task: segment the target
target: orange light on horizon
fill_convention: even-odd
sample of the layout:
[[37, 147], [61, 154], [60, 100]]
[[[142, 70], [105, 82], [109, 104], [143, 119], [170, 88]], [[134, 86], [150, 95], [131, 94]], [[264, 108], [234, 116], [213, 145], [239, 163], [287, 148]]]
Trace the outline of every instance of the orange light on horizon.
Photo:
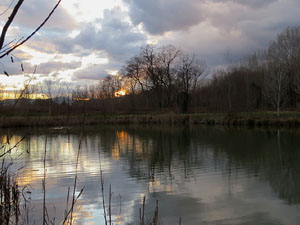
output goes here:
[[89, 101], [91, 99], [89, 98], [73, 98], [73, 100], [78, 101]]
[[116, 92], [115, 93], [115, 97], [118, 97], [126, 95], [126, 90], [122, 89]]
[[45, 94], [36, 93], [28, 94], [23, 94], [23, 95], [19, 93], [7, 92], [1, 92], [0, 95], [0, 101], [2, 100], [17, 99], [21, 98], [30, 99], [49, 99], [49, 97]]

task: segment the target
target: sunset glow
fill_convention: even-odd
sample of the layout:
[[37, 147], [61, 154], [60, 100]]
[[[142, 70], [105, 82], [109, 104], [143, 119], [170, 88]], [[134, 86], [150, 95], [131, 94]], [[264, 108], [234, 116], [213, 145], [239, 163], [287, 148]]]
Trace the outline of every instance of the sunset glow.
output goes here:
[[78, 101], [89, 101], [91, 99], [89, 98], [73, 98], [73, 100]]
[[1, 100], [16, 99], [22, 98], [29, 99], [49, 99], [49, 97], [45, 94], [36, 93], [30, 94], [25, 94], [21, 95], [21, 93], [6, 92], [2, 92], [1, 94], [0, 92], [0, 102]]
[[126, 95], [126, 90], [122, 89], [116, 92], [115, 93], [115, 97], [120, 97]]

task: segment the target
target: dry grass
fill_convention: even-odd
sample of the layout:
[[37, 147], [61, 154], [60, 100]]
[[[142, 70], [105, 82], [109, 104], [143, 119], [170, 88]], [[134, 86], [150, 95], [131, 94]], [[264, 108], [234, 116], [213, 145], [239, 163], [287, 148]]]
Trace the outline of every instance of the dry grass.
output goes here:
[[61, 126], [88, 125], [109, 124], [146, 124], [169, 125], [192, 125], [194, 124], [211, 125], [247, 126], [275, 126], [296, 127], [300, 127], [300, 112], [292, 111], [294, 112], [282, 112], [278, 118], [275, 112], [264, 111], [265, 112], [225, 113], [209, 113], [187, 114], [177, 114], [173, 113], [157, 114], [118, 115], [98, 115], [72, 116], [67, 118], [63, 116], [43, 117], [8, 117], [4, 120], [0, 121], [0, 127], [38, 127]]
[[[11, 172], [10, 173], [10, 168], [13, 164], [13, 160], [8, 165], [5, 161], [4, 156], [11, 152], [12, 149], [16, 148], [19, 144], [24, 138], [15, 145], [13, 147], [9, 147], [8, 143], [3, 143], [2, 146], [3, 153], [0, 156], [2, 159], [2, 165], [0, 169], [0, 224], [13, 225], [22, 224], [27, 225], [31, 224], [35, 224], [34, 218], [29, 215], [34, 211], [30, 206], [30, 201], [28, 197], [27, 198], [27, 193], [31, 193], [27, 186], [20, 188], [17, 183], [17, 175]], [[75, 205], [77, 201], [80, 197], [83, 191], [83, 187], [80, 191], [76, 196], [77, 180], [77, 168], [79, 160], [80, 151], [81, 147], [82, 136], [81, 134], [80, 143], [78, 149], [76, 165], [76, 171], [73, 188], [72, 200], [69, 207], [70, 190], [70, 186], [68, 190], [67, 201], [67, 205], [64, 218], [61, 223], [57, 224], [69, 225], [73, 224], [73, 210]], [[43, 201], [43, 206], [42, 225], [55, 225], [55, 216], [52, 218], [49, 216], [46, 203], [46, 192], [47, 188], [46, 183], [46, 167], [47, 145], [47, 136], [45, 140], [44, 155], [44, 161], [43, 165], [44, 173], [42, 181]]]
[[18, 186], [14, 175], [9, 172], [9, 169], [12, 164], [6, 164], [4, 159], [3, 158], [0, 174], [0, 224], [18, 224], [20, 221], [21, 212], [20, 209], [21, 193]]

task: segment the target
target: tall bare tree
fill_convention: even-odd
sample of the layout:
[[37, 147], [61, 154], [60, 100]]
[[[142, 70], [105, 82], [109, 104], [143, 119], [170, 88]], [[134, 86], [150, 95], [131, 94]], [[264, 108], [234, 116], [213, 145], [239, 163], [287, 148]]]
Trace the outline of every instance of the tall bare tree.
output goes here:
[[289, 101], [289, 106], [295, 106], [296, 100], [296, 93], [298, 93], [300, 65], [300, 27], [289, 27], [278, 35], [276, 40], [272, 42], [268, 50], [267, 65], [267, 70], [265, 76], [265, 97], [272, 105], [276, 106], [277, 115], [279, 115], [281, 106], [285, 101]]
[[180, 107], [182, 112], [187, 112], [190, 101], [190, 96], [195, 90], [198, 86], [200, 82], [206, 68], [206, 66], [205, 62], [198, 59], [193, 55], [183, 54], [180, 58], [180, 62], [177, 67], [177, 76], [180, 93], [177, 96], [177, 103], [178, 103]]
[[[277, 58], [276, 57], [276, 51], [272, 53], [270, 53], [270, 61], [267, 66], [267, 69], [264, 75], [264, 92], [265, 98], [269, 103], [275, 107], [277, 112], [277, 116], [281, 115], [280, 114], [280, 110], [282, 105], [285, 101], [285, 96], [287, 95], [288, 83], [288, 76], [287, 69], [286, 65]], [[272, 51], [272, 47], [271, 50]]]
[[[144, 93], [147, 89], [148, 85], [147, 84], [147, 76], [145, 76], [146, 74], [143, 69], [143, 62], [140, 56], [134, 56], [126, 62], [126, 64], [122, 70], [122, 74], [124, 74], [124, 76], [131, 80], [133, 80], [133, 85], [134, 89], [132, 89], [132, 92], [140, 92], [140, 91]], [[136, 87], [136, 91], [135, 89]]]
[[276, 59], [280, 64], [281, 66], [285, 68], [288, 78], [288, 85], [287, 89], [288, 99], [289, 106], [294, 107], [296, 103], [296, 99], [295, 88], [297, 89], [298, 78], [297, 77], [300, 71], [300, 25], [295, 27], [289, 27], [279, 34], [278, 35], [276, 40], [272, 44], [270, 48], [272, 48], [274, 53], [276, 49]]
[[161, 68], [162, 72], [161, 77], [162, 75], [161, 83], [162, 81], [162, 85], [166, 99], [166, 106], [168, 107], [172, 106], [174, 99], [175, 93], [177, 92], [176, 87], [176, 79], [177, 73], [176, 69], [177, 61], [179, 57], [182, 53], [179, 49], [172, 45], [167, 45], [169, 46], [164, 46], [159, 49], [158, 54], [158, 62], [160, 63], [159, 67]]

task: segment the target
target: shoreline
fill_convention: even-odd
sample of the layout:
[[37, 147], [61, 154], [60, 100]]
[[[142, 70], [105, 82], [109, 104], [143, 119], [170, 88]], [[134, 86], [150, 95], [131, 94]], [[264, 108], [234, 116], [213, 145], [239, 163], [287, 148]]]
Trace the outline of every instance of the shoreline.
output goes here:
[[144, 125], [148, 124], [159, 125], [206, 125], [229, 126], [236, 127], [234, 126], [251, 127], [291, 127], [295, 128], [300, 127], [300, 112], [293, 111], [291, 112], [282, 112], [278, 118], [275, 112], [254, 112], [250, 113], [246, 112], [242, 113], [208, 113], [186, 114], [164, 113], [166, 114], [142, 114], [110, 115], [76, 115], [68, 117], [64, 115], [52, 116], [51, 117], [45, 116], [18, 116], [2, 117], [0, 121], [0, 127], [3, 128], [32, 127], [46, 127], [65, 126], [88, 125], [114, 125], [123, 124]]

